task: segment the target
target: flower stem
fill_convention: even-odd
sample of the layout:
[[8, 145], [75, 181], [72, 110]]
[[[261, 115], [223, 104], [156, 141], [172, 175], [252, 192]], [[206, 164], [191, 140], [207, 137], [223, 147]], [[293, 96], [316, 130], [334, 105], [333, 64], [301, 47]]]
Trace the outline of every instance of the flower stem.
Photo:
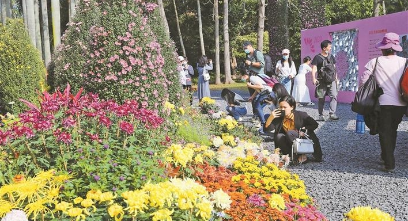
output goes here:
[[29, 152], [29, 153], [33, 160], [33, 163], [37, 166], [35, 167], [40, 168], [37, 162], [36, 156], [35, 155], [32, 151], [27, 141], [25, 142], [26, 146], [26, 147]]

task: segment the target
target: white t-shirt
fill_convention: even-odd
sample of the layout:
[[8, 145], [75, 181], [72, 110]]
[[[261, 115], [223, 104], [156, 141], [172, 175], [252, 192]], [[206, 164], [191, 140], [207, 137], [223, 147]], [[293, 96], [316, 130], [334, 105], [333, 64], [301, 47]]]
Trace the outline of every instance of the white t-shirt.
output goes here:
[[268, 90], [270, 92], [272, 92], [272, 88], [266, 84], [266, 82], [262, 80], [263, 79], [257, 76], [251, 76], [250, 79], [251, 84], [256, 85], [262, 85], [262, 89], [260, 91], [256, 90], [259, 92], [263, 92], [261, 91]]
[[[405, 66], [406, 62], [406, 58], [400, 57], [396, 55], [392, 55], [390, 56], [382, 56], [378, 57], [378, 62], [376, 68], [374, 72], [378, 84], [383, 90], [384, 94], [379, 97], [379, 101], [380, 105], [406, 106], [408, 104], [402, 101], [400, 97], [400, 79], [403, 73]], [[367, 63], [365, 67], [366, 69], [361, 78], [361, 84], [364, 84], [372, 73], [376, 62], [376, 57]]]

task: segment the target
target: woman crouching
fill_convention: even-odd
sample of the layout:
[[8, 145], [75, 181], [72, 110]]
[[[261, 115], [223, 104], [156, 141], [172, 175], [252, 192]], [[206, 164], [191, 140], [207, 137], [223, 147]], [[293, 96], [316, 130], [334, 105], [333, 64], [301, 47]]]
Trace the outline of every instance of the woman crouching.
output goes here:
[[[305, 112], [295, 110], [296, 108], [296, 101], [292, 96], [288, 95], [279, 99], [279, 107], [273, 111], [271, 113], [265, 124], [265, 128], [271, 127], [275, 128], [274, 138], [275, 148], [280, 148], [283, 155], [287, 154], [291, 155], [292, 151], [292, 147], [293, 141], [300, 136], [303, 137], [305, 132], [312, 140], [314, 144], [314, 152], [313, 154], [314, 158], [310, 159], [310, 161], [321, 162], [322, 160], [322, 153], [320, 143], [314, 131], [318, 127], [318, 123], [311, 117]], [[307, 159], [306, 155], [300, 155], [297, 162], [302, 163], [309, 159]]]

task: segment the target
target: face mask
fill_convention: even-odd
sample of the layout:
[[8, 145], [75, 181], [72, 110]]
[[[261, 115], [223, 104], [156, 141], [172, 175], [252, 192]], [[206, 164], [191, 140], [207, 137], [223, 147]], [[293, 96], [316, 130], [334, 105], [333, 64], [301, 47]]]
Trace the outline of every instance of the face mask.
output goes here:
[[288, 55], [284, 55], [283, 58], [284, 60], [288, 60], [289, 56]]
[[246, 54], [250, 54], [250, 50], [249, 49], [245, 49], [244, 51]]
[[187, 62], [185, 61], [181, 64], [186, 65], [187, 65]]
[[331, 51], [327, 50], [325, 52], [326, 54], [330, 54], [328, 53]]
[[246, 79], [241, 79], [242, 82], [246, 82]]

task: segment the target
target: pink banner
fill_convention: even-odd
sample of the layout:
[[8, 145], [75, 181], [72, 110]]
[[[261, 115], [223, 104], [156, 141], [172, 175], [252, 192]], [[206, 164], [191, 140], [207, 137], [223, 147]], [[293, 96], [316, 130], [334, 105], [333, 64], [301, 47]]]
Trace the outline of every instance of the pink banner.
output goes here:
[[[355, 92], [357, 89], [359, 79], [361, 75], [365, 70], [364, 65], [371, 59], [381, 55], [381, 51], [375, 48], [375, 44], [381, 40], [385, 33], [390, 32], [394, 32], [400, 35], [400, 40], [404, 50], [399, 56], [408, 57], [408, 11], [403, 12], [396, 13], [383, 16], [328, 26], [306, 30], [302, 30], [301, 35], [301, 58], [309, 56], [313, 59], [314, 56], [321, 52], [320, 43], [327, 39], [332, 41], [332, 52], [336, 59], [336, 66], [340, 82], [340, 88], [338, 97], [338, 101], [344, 103], [350, 103], [353, 101]], [[310, 89], [311, 98], [315, 100], [311, 74], [307, 74], [307, 83]]]

